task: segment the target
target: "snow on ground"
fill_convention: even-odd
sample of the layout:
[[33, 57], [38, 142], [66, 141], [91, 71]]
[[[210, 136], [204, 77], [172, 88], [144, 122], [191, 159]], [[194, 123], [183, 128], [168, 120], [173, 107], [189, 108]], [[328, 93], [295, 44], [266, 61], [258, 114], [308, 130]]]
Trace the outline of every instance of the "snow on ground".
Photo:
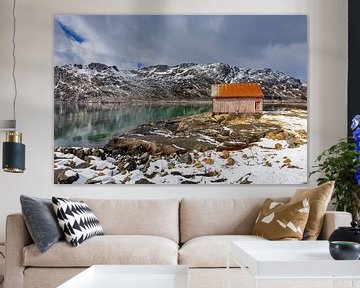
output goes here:
[[274, 112], [267, 112], [262, 116], [262, 120], [276, 121], [280, 122], [285, 126], [286, 126], [288, 130], [294, 131], [299, 130], [303, 130], [307, 131], [307, 111], [305, 110], [296, 110], [298, 116], [291, 116], [292, 112], [292, 110], [288, 111]]
[[[203, 152], [190, 153], [193, 159], [198, 159], [196, 163], [190, 164], [181, 163], [174, 158], [169, 161], [165, 159], [160, 159], [152, 162], [145, 173], [139, 169], [128, 172], [122, 174], [114, 165], [103, 166], [104, 161], [95, 158], [92, 162], [92, 168], [80, 169], [74, 169], [79, 175], [79, 179], [74, 183], [83, 184], [90, 179], [104, 183], [118, 183], [135, 184], [135, 182], [145, 178], [153, 183], [160, 184], [178, 184], [185, 180], [191, 181], [200, 184], [218, 183], [221, 184], [229, 183], [234, 184], [299, 184], [306, 183], [307, 179], [307, 146], [305, 145], [295, 148], [286, 148], [279, 150], [274, 149], [275, 144], [279, 143], [286, 147], [287, 144], [285, 140], [277, 141], [264, 138], [252, 146], [241, 151], [237, 151], [229, 152], [230, 158], [234, 159], [234, 165], [227, 165], [227, 159], [222, 159], [222, 152], [211, 151]], [[112, 167], [113, 169], [108, 168], [100, 170], [95, 170], [102, 167]], [[170, 168], [169, 163], [172, 163], [174, 168]], [[66, 172], [72, 175], [74, 173]], [[155, 175], [150, 178], [149, 175]]]
[[[306, 145], [296, 148], [283, 149], [279, 151], [261, 147], [274, 147], [275, 142], [286, 145], [286, 141], [276, 141], [263, 138], [262, 140], [255, 145], [240, 152], [230, 152], [230, 157], [235, 160], [235, 164], [231, 166], [226, 165], [227, 160], [220, 157], [222, 153], [214, 151], [201, 153], [199, 159], [203, 167], [198, 168], [182, 163], [176, 163], [176, 168], [171, 169], [167, 169], [168, 164], [166, 160], [160, 160], [153, 162], [148, 170], [148, 174], [159, 171], [166, 171], [170, 173], [178, 172], [182, 175], [171, 175], [162, 176], [159, 174], [149, 181], [159, 184], [174, 184], [179, 183], [184, 179], [183, 175], [189, 176], [204, 173], [214, 172], [219, 174], [213, 177], [199, 176], [189, 179], [200, 184], [217, 183], [213, 181], [226, 178], [228, 181], [218, 183], [225, 183], [240, 184], [242, 180], [247, 180], [254, 184], [299, 184], [306, 183], [307, 179], [307, 152]], [[145, 177], [137, 171], [135, 174], [130, 173], [125, 176], [130, 176], [130, 180], [129, 184], [133, 184], [137, 180]], [[207, 158], [215, 160], [213, 164], [206, 164], [203, 160]], [[286, 165], [289, 158], [291, 165]], [[119, 177], [123, 179], [126, 177]]]
[[[76, 168], [68, 168], [82, 165], [86, 162], [71, 154], [64, 154], [60, 152], [55, 152], [55, 171], [59, 169], [65, 169], [65, 176], [72, 177], [78, 173], [78, 177], [74, 184], [94, 183], [105, 184], [114, 184], [123, 183], [127, 184], [144, 183], [169, 184], [191, 183], [204, 184], [214, 183], [223, 184], [302, 184], [307, 182], [307, 146], [306, 133], [302, 137], [303, 144], [293, 146], [286, 140], [276, 140], [269, 138], [262, 138], [243, 150], [226, 152], [211, 150], [204, 152], [195, 151], [190, 153], [191, 159], [190, 164], [186, 164], [175, 155], [171, 157], [159, 156], [149, 156], [148, 167], [143, 164], [137, 164], [136, 169], [122, 171], [116, 165], [117, 159], [109, 157], [105, 160], [94, 156], [89, 156], [89, 162], [88, 167]], [[290, 131], [301, 134], [301, 131], [307, 131], [306, 110], [303, 115], [295, 116], [286, 112], [279, 114], [266, 113], [262, 116], [268, 121], [281, 122]], [[200, 134], [199, 137], [204, 141], [211, 143], [217, 142], [210, 137]]]

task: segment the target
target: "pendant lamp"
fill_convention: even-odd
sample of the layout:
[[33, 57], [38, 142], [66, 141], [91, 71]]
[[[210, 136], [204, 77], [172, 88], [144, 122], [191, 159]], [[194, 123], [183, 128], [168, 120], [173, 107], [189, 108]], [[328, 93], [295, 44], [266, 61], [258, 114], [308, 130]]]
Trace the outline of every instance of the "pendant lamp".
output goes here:
[[16, 27], [16, 17], [15, 12], [16, 4], [16, 0], [13, 0], [12, 14], [13, 18], [12, 52], [13, 64], [12, 75], [14, 88], [13, 111], [13, 120], [6, 120], [0, 121], [0, 130], [6, 130], [6, 139], [3, 143], [3, 160], [2, 167], [5, 172], [16, 173], [20, 173], [24, 172], [25, 168], [25, 146], [22, 142], [22, 133], [17, 131], [16, 120], [16, 111], [17, 89], [17, 84], [15, 75], [16, 67], [15, 45]]

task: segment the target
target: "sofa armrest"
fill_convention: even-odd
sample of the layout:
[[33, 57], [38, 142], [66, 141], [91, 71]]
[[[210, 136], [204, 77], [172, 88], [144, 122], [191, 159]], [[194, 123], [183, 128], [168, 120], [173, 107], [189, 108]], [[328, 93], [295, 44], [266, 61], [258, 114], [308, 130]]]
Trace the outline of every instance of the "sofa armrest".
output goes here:
[[319, 239], [323, 240], [327, 240], [330, 236], [332, 232], [336, 229], [341, 226], [349, 226], [351, 221], [352, 221], [352, 216], [351, 214], [347, 212], [337, 211], [328, 211], [325, 213], [324, 220], [322, 230], [320, 234]]
[[23, 248], [33, 242], [25, 224], [22, 214], [12, 214], [8, 216], [6, 222], [6, 241], [5, 252], [6, 256], [5, 267], [5, 275], [4, 288], [23, 288], [23, 279], [25, 267], [23, 265]]

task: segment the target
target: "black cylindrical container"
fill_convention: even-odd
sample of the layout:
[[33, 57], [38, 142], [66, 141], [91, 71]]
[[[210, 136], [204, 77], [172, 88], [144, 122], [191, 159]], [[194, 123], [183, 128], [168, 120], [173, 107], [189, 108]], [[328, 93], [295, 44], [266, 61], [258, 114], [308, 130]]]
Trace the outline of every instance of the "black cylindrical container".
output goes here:
[[25, 145], [21, 143], [22, 137], [21, 133], [14, 131], [10, 131], [12, 132], [7, 132], [6, 138], [6, 142], [3, 142], [3, 167], [4, 171], [9, 172], [16, 173], [20, 173], [24, 172], [25, 168]]
[[360, 226], [354, 221], [352, 221], [350, 227], [339, 227], [335, 230], [333, 232], [330, 236], [329, 239], [330, 243], [332, 241], [347, 241], [356, 242], [360, 244]]

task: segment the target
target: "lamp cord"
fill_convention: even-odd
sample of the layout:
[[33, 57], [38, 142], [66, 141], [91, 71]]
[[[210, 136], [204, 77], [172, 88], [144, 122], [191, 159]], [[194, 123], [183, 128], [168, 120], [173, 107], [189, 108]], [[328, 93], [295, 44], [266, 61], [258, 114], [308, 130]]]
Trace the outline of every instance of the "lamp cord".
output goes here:
[[16, 129], [16, 103], [18, 91], [17, 90], [17, 83], [15, 75], [16, 69], [16, 58], [15, 54], [16, 46], [15, 40], [16, 32], [16, 16], [15, 12], [16, 4], [16, 0], [13, 0], [13, 7], [12, 11], [13, 21], [13, 29], [12, 42], [13, 48], [12, 52], [13, 62], [12, 75], [14, 87], [15, 95], [14, 93], [13, 108], [13, 118], [15, 122], [15, 131]]

